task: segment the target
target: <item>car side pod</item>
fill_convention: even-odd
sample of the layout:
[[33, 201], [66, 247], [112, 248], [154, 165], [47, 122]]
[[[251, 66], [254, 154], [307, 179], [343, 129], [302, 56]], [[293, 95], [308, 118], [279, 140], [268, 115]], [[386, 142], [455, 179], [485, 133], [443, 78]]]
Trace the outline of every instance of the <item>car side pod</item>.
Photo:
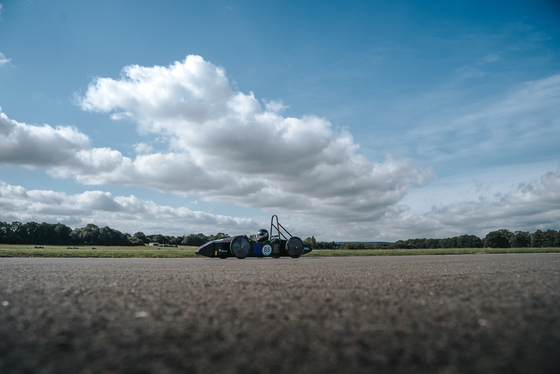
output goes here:
[[289, 255], [289, 256], [293, 258], [297, 258], [301, 256], [304, 252], [304, 247], [303, 243], [301, 239], [297, 237], [291, 237], [286, 243], [286, 251]]
[[251, 244], [248, 238], [244, 235], [240, 235], [233, 238], [230, 245], [230, 250], [233, 255], [239, 259], [243, 259], [247, 257], [247, 256], [251, 251]]
[[276, 259], [280, 258], [281, 254], [281, 241], [277, 239], [275, 239], [271, 241], [270, 244], [272, 248], [272, 256], [275, 260]]

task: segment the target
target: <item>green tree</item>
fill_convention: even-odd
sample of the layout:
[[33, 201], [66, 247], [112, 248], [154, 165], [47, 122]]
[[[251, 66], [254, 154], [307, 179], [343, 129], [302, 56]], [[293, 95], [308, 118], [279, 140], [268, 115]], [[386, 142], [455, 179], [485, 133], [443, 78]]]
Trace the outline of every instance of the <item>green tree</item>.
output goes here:
[[530, 236], [531, 243], [531, 247], [543, 247], [546, 239], [543, 232], [541, 230], [537, 230], [532, 234]]
[[56, 244], [70, 244], [71, 239], [70, 235], [72, 231], [73, 230], [69, 227], [63, 224], [60, 224], [60, 223], [55, 225], [54, 230], [56, 239]]
[[208, 239], [210, 239], [208, 237], [201, 233], [197, 234], [190, 234], [183, 239], [182, 244], [184, 245], [195, 246], [199, 246], [209, 241]]
[[556, 247], [560, 247], [560, 230], [556, 232], [554, 236], [553, 246]]
[[542, 246], [545, 247], [550, 247], [554, 246], [555, 237], [556, 235], [556, 231], [554, 230], [548, 229], [550, 230], [546, 230], [543, 234], [543, 241]]
[[440, 239], [440, 240], [438, 244], [439, 248], [457, 248], [457, 237], [450, 237], [452, 238], [448, 238]]
[[316, 247], [317, 242], [316, 241], [314, 237], [307, 237], [307, 238], [303, 240], [304, 245], [312, 247]]
[[12, 235], [11, 229], [11, 225], [6, 222], [0, 222], [0, 243], [3, 244], [10, 244], [11, 242], [11, 233]]
[[229, 237], [229, 235], [225, 233], [221, 233], [221, 232], [209, 237], [208, 240], [208, 241], [212, 240], [216, 240], [223, 239]]
[[510, 246], [513, 248], [522, 248], [527, 247], [530, 245], [531, 241], [530, 235], [528, 231], [516, 231], [511, 235], [510, 242]]
[[457, 247], [460, 248], [481, 248], [483, 245], [482, 240], [478, 237], [474, 235], [462, 235], [458, 237], [457, 238]]
[[98, 243], [99, 231], [99, 227], [94, 224], [89, 224], [85, 225], [87, 226], [81, 229], [81, 239], [83, 244], [90, 245], [94, 245]]
[[56, 225], [44, 222], [40, 224], [39, 225], [40, 237], [40, 241], [38, 244], [52, 245], [57, 244], [56, 239], [55, 226]]
[[135, 238], [143, 242], [144, 243], [149, 243], [149, 240], [143, 232], [136, 232], [133, 236], [133, 238]]
[[165, 244], [165, 237], [163, 235], [159, 234], [155, 235], [153, 235], [151, 239], [153, 241], [151, 242], [156, 242], [161, 244]]
[[510, 231], [503, 229], [497, 231], [489, 232], [484, 239], [484, 247], [493, 248], [506, 248], [510, 247], [510, 238], [512, 234]]
[[11, 235], [11, 244], [23, 244], [23, 238], [24, 236], [23, 231], [24, 231], [22, 227], [24, 225], [20, 222], [16, 221], [15, 221], [10, 224]]
[[425, 244], [426, 248], [433, 249], [439, 248], [438, 247], [439, 239], [427, 239]]

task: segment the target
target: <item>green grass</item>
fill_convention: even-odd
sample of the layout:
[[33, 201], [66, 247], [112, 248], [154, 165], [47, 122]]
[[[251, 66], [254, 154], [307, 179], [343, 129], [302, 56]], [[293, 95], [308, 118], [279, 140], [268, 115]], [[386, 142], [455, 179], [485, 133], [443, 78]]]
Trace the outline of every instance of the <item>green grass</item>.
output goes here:
[[[181, 246], [177, 248], [173, 247], [122, 247], [116, 246], [104, 247], [80, 246], [76, 249], [69, 249], [65, 246], [46, 246], [41, 249], [33, 248], [33, 245], [0, 245], [0, 257], [87, 257], [110, 258], [177, 258], [200, 257], [195, 254], [195, 247]], [[560, 253], [560, 248], [552, 247], [545, 248], [508, 248], [504, 249], [476, 248], [430, 249], [403, 249], [381, 250], [366, 249], [362, 250], [315, 250], [304, 257], [330, 257], [353, 256], [384, 256], [407, 255], [437, 255], [460, 254], [489, 254], [512, 253]]]
[[146, 246], [142, 247], [118, 246], [71, 246], [78, 249], [68, 249], [67, 246], [46, 246], [42, 249], [33, 248], [33, 245], [0, 245], [0, 257], [88, 257], [111, 258], [171, 258], [198, 257], [195, 253], [196, 247], [184, 246], [176, 247], [152, 247]]
[[373, 249], [353, 250], [316, 250], [305, 256], [316, 257], [328, 257], [355, 256], [387, 256], [410, 255], [438, 255], [461, 254], [492, 254], [515, 253], [560, 253], [560, 248], [556, 247], [547, 247], [545, 248], [462, 248], [440, 249], [399, 249], [377, 250]]

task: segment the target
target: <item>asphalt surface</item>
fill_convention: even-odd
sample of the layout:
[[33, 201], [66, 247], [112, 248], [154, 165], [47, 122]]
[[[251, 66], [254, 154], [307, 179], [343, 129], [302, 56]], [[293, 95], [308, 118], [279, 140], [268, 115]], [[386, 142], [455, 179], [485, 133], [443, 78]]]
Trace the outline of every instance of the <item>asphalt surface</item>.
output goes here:
[[0, 258], [0, 373], [282, 373], [373, 373], [560, 373], [560, 254], [487, 255], [270, 259], [78, 259]]

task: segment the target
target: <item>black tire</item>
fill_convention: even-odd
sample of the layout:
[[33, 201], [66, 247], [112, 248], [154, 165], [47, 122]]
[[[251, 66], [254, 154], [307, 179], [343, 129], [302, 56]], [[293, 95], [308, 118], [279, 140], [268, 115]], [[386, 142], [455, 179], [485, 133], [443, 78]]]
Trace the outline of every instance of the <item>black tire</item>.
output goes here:
[[233, 238], [230, 245], [230, 250], [233, 255], [239, 259], [243, 259], [247, 257], [251, 250], [251, 245], [247, 237], [243, 235], [242, 237], [241, 235]]
[[297, 237], [292, 237], [287, 241], [286, 246], [286, 251], [292, 258], [296, 258], [300, 257], [303, 253], [304, 251], [304, 247], [303, 243], [301, 239]]

